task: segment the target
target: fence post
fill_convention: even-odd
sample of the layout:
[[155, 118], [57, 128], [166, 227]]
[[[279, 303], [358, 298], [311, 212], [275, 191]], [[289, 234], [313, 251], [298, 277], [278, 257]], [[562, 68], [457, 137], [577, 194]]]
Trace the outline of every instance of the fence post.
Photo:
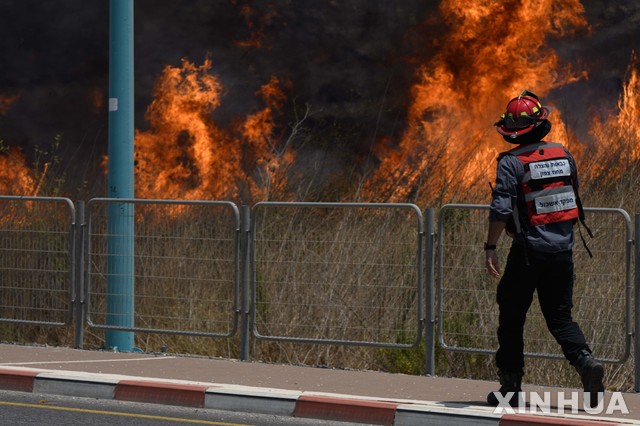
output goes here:
[[250, 303], [249, 291], [250, 287], [249, 283], [250, 279], [250, 246], [249, 242], [250, 232], [250, 208], [246, 205], [242, 205], [241, 216], [241, 249], [240, 253], [241, 263], [241, 329], [240, 333], [241, 339], [240, 357], [242, 361], [249, 361], [249, 343], [250, 329], [249, 325]]
[[640, 214], [635, 215], [634, 258], [634, 273], [634, 279], [635, 295], [634, 306], [635, 324], [633, 332], [634, 340], [634, 372], [635, 370], [634, 387], [636, 392], [640, 392], [640, 336], [639, 334], [640, 326], [640, 248], [638, 243], [640, 240]]
[[425, 249], [426, 255], [426, 307], [425, 311], [426, 315], [425, 328], [425, 374], [430, 375], [435, 375], [435, 338], [434, 329], [435, 317], [434, 294], [434, 267], [435, 251], [434, 212], [434, 208], [426, 209], [425, 219], [426, 239]]
[[76, 207], [76, 214], [74, 228], [74, 245], [73, 262], [74, 268], [72, 284], [73, 286], [74, 298], [73, 302], [75, 311], [75, 349], [82, 349], [83, 345], [83, 335], [85, 318], [84, 313], [85, 296], [84, 293], [84, 255], [85, 207], [84, 201], [78, 201]]

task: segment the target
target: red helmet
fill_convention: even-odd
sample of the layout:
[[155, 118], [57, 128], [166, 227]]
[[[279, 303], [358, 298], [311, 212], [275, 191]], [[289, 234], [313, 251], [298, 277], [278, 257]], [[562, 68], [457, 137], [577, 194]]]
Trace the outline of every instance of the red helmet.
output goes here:
[[515, 139], [523, 135], [528, 133], [541, 124], [547, 119], [550, 111], [547, 107], [542, 106], [537, 96], [529, 91], [525, 90], [517, 97], [512, 99], [507, 105], [505, 113], [502, 114], [500, 120], [495, 123], [498, 133], [511, 139]]

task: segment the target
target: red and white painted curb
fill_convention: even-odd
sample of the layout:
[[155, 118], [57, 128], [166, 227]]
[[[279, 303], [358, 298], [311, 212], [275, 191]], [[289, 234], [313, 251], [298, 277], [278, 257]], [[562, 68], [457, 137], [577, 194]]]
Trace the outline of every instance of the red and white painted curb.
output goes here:
[[520, 426], [528, 425], [593, 426], [640, 425], [640, 421], [582, 416], [564, 416], [521, 414], [495, 414], [493, 407], [425, 401], [403, 400], [386, 400], [346, 395], [221, 384], [152, 379], [128, 376], [67, 371], [59, 371], [12, 367], [0, 367], [0, 389], [14, 391], [139, 402], [256, 413], [361, 423], [401, 426], [408, 425], [442, 424]]

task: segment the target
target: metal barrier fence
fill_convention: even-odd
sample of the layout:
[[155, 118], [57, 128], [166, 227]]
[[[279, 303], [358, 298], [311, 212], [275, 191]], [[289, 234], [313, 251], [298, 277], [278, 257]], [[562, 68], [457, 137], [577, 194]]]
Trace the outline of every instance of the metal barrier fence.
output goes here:
[[259, 339], [368, 346], [411, 347], [418, 344], [422, 335], [423, 218], [420, 209], [411, 204], [339, 203], [285, 203], [265, 202], [254, 205], [252, 218], [253, 274], [253, 333]]
[[[484, 267], [484, 252], [481, 245], [486, 239], [488, 205], [451, 204], [441, 207], [438, 219], [438, 339], [444, 350], [481, 353], [493, 353], [497, 348], [497, 306], [495, 299], [497, 281], [486, 274]], [[632, 336], [631, 321], [631, 256], [633, 243], [630, 217], [623, 209], [586, 208], [586, 220], [594, 234], [594, 240], [583, 234], [594, 256], [593, 260], [588, 256], [577, 234], [574, 252], [575, 272], [573, 317], [580, 325], [595, 354], [603, 361], [622, 363], [629, 357]], [[547, 358], [563, 358], [558, 345], [548, 332], [536, 298], [528, 314], [525, 329], [525, 351], [528, 356]], [[503, 237], [498, 247], [502, 268], [506, 262], [510, 239]]]
[[74, 254], [75, 210], [73, 204], [69, 199], [52, 197], [34, 197], [0, 196], [0, 322], [20, 323], [59, 326], [71, 324], [74, 292]]
[[[237, 334], [238, 320], [242, 317], [241, 359], [248, 359], [248, 342], [252, 331], [255, 339], [264, 340], [403, 348], [417, 346], [426, 330], [426, 372], [434, 374], [434, 337], [445, 351], [492, 353], [496, 347], [497, 308], [494, 301], [496, 282], [484, 273], [484, 253], [479, 244], [485, 240], [488, 205], [446, 205], [438, 212], [437, 251], [434, 246], [433, 210], [429, 209], [426, 221], [415, 204], [318, 203], [257, 203], [251, 211], [244, 205], [241, 224], [238, 208], [231, 202], [118, 199], [92, 199], [87, 205], [85, 226], [85, 204], [64, 198], [0, 196], [0, 322], [50, 326], [70, 326], [75, 315], [77, 347], [82, 347], [82, 327], [229, 338]], [[634, 312], [635, 330], [640, 329], [640, 247], [635, 246], [635, 305], [632, 290], [632, 235], [629, 215], [621, 209], [585, 209], [595, 240], [586, 239], [596, 258], [589, 259], [578, 238], [574, 254], [576, 271], [574, 315], [600, 360], [621, 364], [630, 356], [631, 340], [635, 338], [635, 390], [640, 391], [640, 339], [631, 323]], [[110, 326], [106, 318], [108, 238], [107, 211], [110, 203], [134, 204], [135, 326], [129, 329]], [[525, 339], [528, 356], [551, 358], [563, 357], [548, 333], [536, 301], [528, 317]], [[508, 240], [503, 238], [498, 249], [505, 256]], [[640, 233], [640, 215], [636, 215], [635, 240]], [[426, 280], [426, 316], [422, 304]]]
[[[87, 323], [94, 328], [205, 336], [227, 337], [235, 334], [238, 326], [239, 270], [238, 260], [240, 219], [237, 207], [231, 202], [122, 199], [91, 199], [87, 205], [86, 276]], [[134, 205], [133, 255], [135, 319], [133, 327], [117, 327], [108, 322], [108, 303], [122, 295], [109, 293], [107, 283], [109, 277], [108, 262], [110, 255], [107, 241], [111, 234], [108, 225], [108, 206], [113, 203]], [[112, 293], [120, 288], [113, 286]]]

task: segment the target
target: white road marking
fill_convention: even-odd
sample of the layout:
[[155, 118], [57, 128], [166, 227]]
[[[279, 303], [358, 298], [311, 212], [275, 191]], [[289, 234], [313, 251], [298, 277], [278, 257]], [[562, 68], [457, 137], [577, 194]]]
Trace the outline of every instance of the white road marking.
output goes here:
[[32, 365], [55, 364], [61, 364], [84, 363], [92, 363], [111, 362], [134, 361], [158, 360], [167, 359], [173, 359], [177, 357], [165, 356], [163, 357], [156, 357], [120, 359], [89, 360], [83, 360], [61, 361], [51, 361], [29, 362], [0, 363], [0, 366], [21, 365]]

